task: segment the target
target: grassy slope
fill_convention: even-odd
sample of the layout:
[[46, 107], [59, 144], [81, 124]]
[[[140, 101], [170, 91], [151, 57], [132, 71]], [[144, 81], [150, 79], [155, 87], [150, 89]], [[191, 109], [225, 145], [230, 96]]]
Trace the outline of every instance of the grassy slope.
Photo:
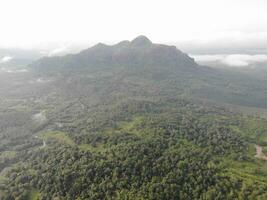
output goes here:
[[46, 132], [41, 134], [41, 138], [45, 140], [46, 141], [53, 140], [58, 142], [64, 144], [72, 146], [74, 145], [74, 142], [72, 140], [66, 133], [58, 131], [49, 131], [51, 132]]

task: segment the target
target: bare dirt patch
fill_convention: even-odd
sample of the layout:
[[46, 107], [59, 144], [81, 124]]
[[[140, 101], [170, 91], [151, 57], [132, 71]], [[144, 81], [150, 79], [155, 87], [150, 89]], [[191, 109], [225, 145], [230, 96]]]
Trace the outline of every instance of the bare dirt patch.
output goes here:
[[256, 150], [256, 154], [255, 157], [260, 159], [267, 160], [267, 156], [262, 152], [262, 147], [258, 145], [255, 145]]

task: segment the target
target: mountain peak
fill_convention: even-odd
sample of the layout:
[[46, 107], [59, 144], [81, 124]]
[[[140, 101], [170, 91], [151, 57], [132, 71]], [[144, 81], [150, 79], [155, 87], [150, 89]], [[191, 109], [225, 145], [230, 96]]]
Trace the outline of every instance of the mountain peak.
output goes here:
[[142, 35], [139, 36], [135, 38], [135, 39], [131, 41], [131, 44], [135, 46], [144, 46], [151, 45], [152, 43], [146, 36]]
[[99, 69], [102, 67], [114, 67], [121, 66], [127, 68], [125, 69], [131, 68], [134, 66], [136, 69], [146, 67], [154, 70], [156, 67], [164, 69], [168, 69], [176, 72], [178, 68], [178, 71], [195, 68], [197, 65], [194, 60], [179, 50], [175, 47], [161, 44], [155, 44], [150, 41], [147, 37], [143, 36], [139, 36], [131, 41], [123, 41], [117, 44], [113, 45], [107, 45], [100, 43], [90, 48], [83, 51], [78, 54], [67, 57], [57, 58], [53, 58], [42, 60], [32, 65], [41, 71], [50, 67], [51, 66], [51, 71], [56, 70], [56, 65], [59, 71], [63, 72], [66, 70], [77, 70], [79, 65], [79, 69]]
[[107, 45], [103, 43], [98, 43], [94, 46], [92, 47], [95, 48], [100, 48], [107, 47]]

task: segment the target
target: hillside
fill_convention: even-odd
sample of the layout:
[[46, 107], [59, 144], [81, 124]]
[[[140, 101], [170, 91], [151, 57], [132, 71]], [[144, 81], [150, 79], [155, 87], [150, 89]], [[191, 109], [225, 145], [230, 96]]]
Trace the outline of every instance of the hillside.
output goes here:
[[0, 74], [0, 119], [0, 198], [5, 200], [26, 199], [54, 200], [61, 199], [72, 200], [77, 199], [146, 199], [150, 200], [163, 199], [267, 199], [267, 172], [266, 161], [255, 156], [257, 147], [262, 147], [263, 154], [267, 154], [267, 121], [263, 118], [245, 115], [232, 109], [235, 106], [266, 108], [267, 104], [266, 84], [264, 80], [258, 80], [248, 75], [199, 65], [190, 57], [173, 46], [152, 43], [146, 36], [140, 36], [131, 41], [124, 41], [111, 46], [100, 43], [79, 53], [58, 57], [46, 57], [32, 63], [28, 68], [28, 72], [15, 74]]
[[77, 54], [69, 55], [61, 57], [47, 57], [39, 60], [31, 65], [38, 72], [45, 72], [49, 73], [58, 72], [80, 71], [84, 70], [89, 71], [93, 71], [114, 68], [137, 69], [142, 70], [153, 67], [154, 68], [165, 66], [166, 70], [174, 67], [183, 69], [195, 67], [198, 65], [190, 57], [175, 48], [177, 47], [158, 44], [153, 44], [149, 39], [144, 36], [140, 36], [131, 41], [123, 41], [115, 45], [111, 46], [100, 43]]
[[104, 75], [108, 79], [114, 78], [119, 81], [120, 77], [127, 79], [131, 78], [135, 82], [152, 82], [165, 91], [170, 89], [170, 93], [189, 95], [195, 98], [199, 98], [221, 104], [224, 103], [250, 107], [254, 107], [267, 108], [267, 87], [263, 78], [258, 80], [257, 76], [251, 76], [252, 72], [249, 74], [221, 69], [216, 69], [204, 66], [200, 66], [190, 57], [173, 46], [152, 43], [149, 39], [144, 36], [140, 36], [132, 41], [123, 41], [117, 44], [110, 46], [100, 43], [92, 47], [77, 54], [69, 55], [61, 57], [47, 57], [34, 62], [30, 67], [37, 76], [46, 76], [55, 77], [59, 76], [75, 78], [76, 77], [83, 78], [83, 76], [88, 76], [96, 78]]

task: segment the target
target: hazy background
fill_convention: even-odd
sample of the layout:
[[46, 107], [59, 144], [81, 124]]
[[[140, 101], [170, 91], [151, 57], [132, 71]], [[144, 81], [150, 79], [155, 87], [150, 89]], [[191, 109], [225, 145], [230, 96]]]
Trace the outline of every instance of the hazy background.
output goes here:
[[194, 57], [198, 62], [206, 64], [220, 64], [224, 66], [239, 67], [244, 67], [267, 62], [267, 13], [267, 0], [203, 0], [199, 1], [187, 0], [158, 0], [137, 0], [133, 1], [119, 0], [108, 1], [102, 0], [93, 1], [83, 0], [2, 0], [0, 7], [0, 24], [1, 28], [0, 41], [0, 66], [11, 66], [19, 62], [22, 66], [42, 56], [53, 56], [76, 52], [100, 42], [112, 44], [125, 39], [130, 40], [141, 34], [148, 37], [154, 42], [172, 44]]

